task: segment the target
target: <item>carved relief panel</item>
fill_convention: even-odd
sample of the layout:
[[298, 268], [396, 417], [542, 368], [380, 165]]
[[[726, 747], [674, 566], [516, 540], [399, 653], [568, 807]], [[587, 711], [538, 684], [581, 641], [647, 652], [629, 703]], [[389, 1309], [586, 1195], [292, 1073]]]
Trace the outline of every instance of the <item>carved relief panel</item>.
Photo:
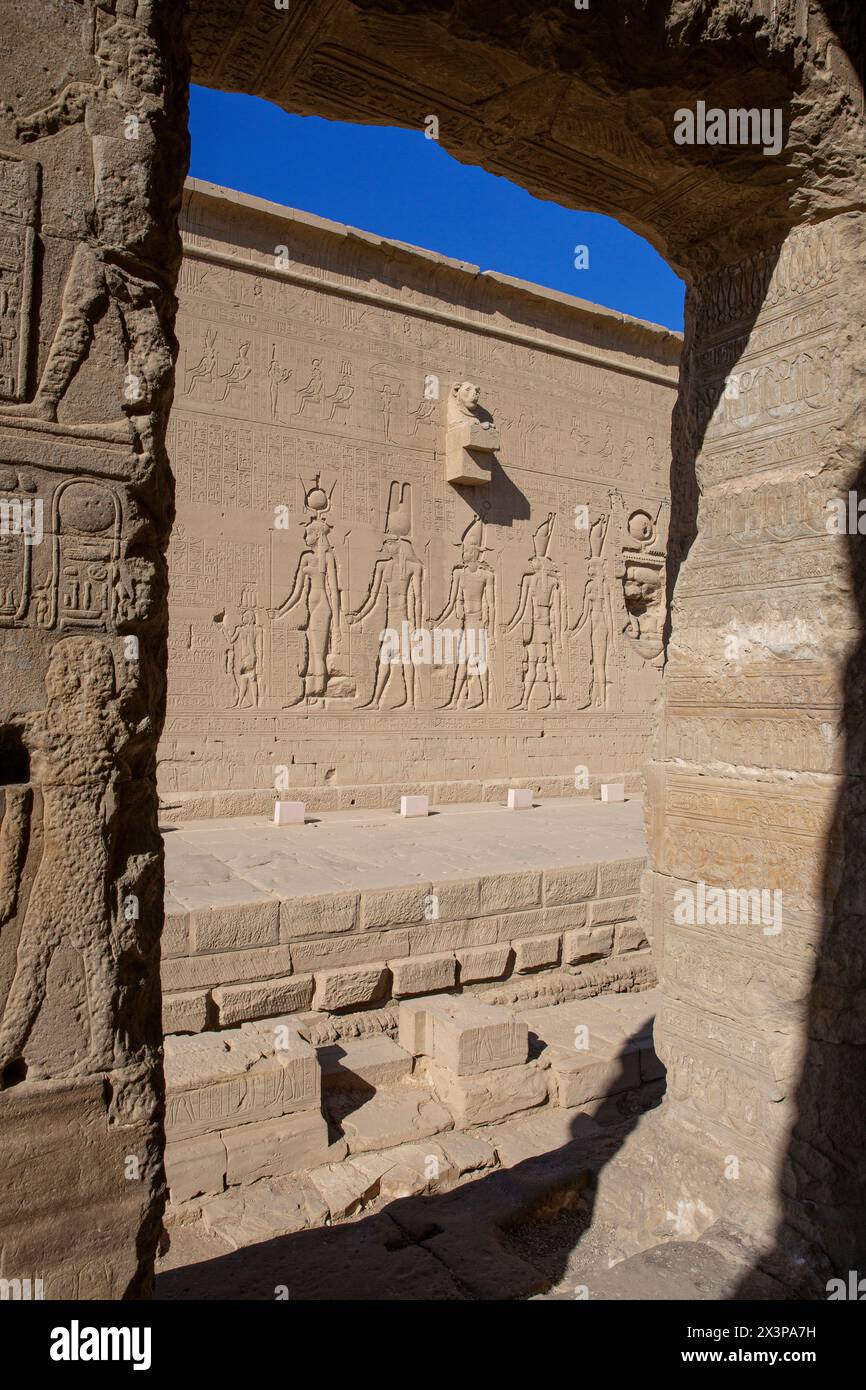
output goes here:
[[[169, 439], [177, 476], [178, 519], [169, 557], [174, 612], [162, 783], [170, 790], [269, 785], [274, 761], [296, 766], [298, 783], [390, 781], [412, 778], [532, 775], [573, 779], [574, 766], [637, 768], [660, 676], [666, 534], [666, 443], [675, 383], [676, 342], [646, 327], [641, 348], [659, 358], [651, 371], [611, 329], [604, 357], [572, 343], [582, 327], [594, 344], [598, 326], [563, 300], [545, 314], [527, 293], [486, 287], [484, 312], [467, 309], [473, 290], [461, 271], [401, 253], [400, 294], [391, 289], [394, 251], [354, 245], [328, 227], [273, 220], [274, 244], [291, 244], [289, 270], [239, 259], [233, 246], [252, 210], [197, 191], [186, 216], [187, 252], [181, 283], [179, 392]], [[186, 766], [177, 758], [183, 741], [196, 751]], [[558, 722], [543, 736], [540, 717]]]

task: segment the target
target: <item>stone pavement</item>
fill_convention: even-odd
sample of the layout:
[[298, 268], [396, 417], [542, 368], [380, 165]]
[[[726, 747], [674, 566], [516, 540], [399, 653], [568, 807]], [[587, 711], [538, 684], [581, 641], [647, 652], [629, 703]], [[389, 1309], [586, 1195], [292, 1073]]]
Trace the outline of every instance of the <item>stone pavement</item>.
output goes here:
[[276, 827], [263, 816], [181, 822], [163, 821], [168, 907], [188, 909], [396, 884], [549, 868], [583, 862], [634, 858], [645, 854], [642, 799], [632, 794], [626, 802], [607, 804], [588, 798], [555, 798], [518, 813], [490, 804], [442, 806], [425, 819], [402, 819], [396, 811], [338, 811], [309, 815], [305, 826]]
[[612, 988], [624, 959], [647, 945], [637, 909], [645, 856], [641, 801], [605, 804], [586, 798], [545, 802], [519, 813], [489, 804], [447, 807], [421, 820], [369, 810], [323, 813], [301, 826], [275, 826], [261, 817], [189, 822], [164, 827], [168, 890], [162, 948], [163, 1024], [165, 1034], [197, 1033], [311, 1009], [324, 1015], [384, 1005], [401, 998], [457, 989], [463, 990], [607, 960]]

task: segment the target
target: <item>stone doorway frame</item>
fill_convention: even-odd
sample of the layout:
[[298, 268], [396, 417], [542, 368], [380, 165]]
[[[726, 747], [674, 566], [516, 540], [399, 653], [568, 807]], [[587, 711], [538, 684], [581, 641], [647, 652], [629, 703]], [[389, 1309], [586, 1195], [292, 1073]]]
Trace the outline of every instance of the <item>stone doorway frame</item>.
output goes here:
[[[462, 9], [422, 0], [400, 14], [374, 0], [278, 8], [265, 0], [189, 0], [186, 28], [175, 0], [101, 0], [97, 7], [141, 33], [138, 64], [161, 73], [156, 104], [163, 144], [148, 159], [164, 193], [158, 219], [169, 283], [178, 267], [177, 214], [185, 165], [185, 79], [268, 98], [303, 114], [418, 127], [437, 114], [444, 148], [558, 202], [611, 214], [650, 240], [688, 282], [680, 396], [674, 413], [668, 639], [664, 702], [649, 774], [652, 871], [646, 889], [666, 999], [658, 1036], [670, 1089], [656, 1126], [658, 1210], [685, 1205], [701, 1224], [726, 1216], [750, 1226], [768, 1264], [805, 1248], [815, 1268], [855, 1268], [865, 1249], [857, 1166], [864, 1139], [863, 1017], [849, 994], [863, 964], [860, 803], [863, 579], [854, 541], [819, 530], [825, 503], [862, 482], [862, 412], [857, 398], [866, 294], [859, 159], [863, 111], [856, 7], [842, 1], [756, 0], [735, 10], [724, 0], [679, 5], [636, 1], [559, 15], [540, 7]], [[18, 1171], [16, 1248], [72, 1296], [139, 1296], [148, 1292], [164, 1196], [158, 981], [160, 862], [152, 759], [164, 712], [166, 602], [156, 583], [151, 604], [112, 629], [141, 641], [145, 720], [117, 832], [126, 849], [104, 872], [110, 894], [125, 886], [136, 851], [145, 860], [139, 1002], [103, 981], [124, 1046], [74, 1084], [63, 1077], [11, 1086], [0, 1098], [5, 1120], [27, 1132], [57, 1124], [104, 1137], [91, 1186], [79, 1194], [78, 1215], [104, 1202], [131, 1130], [147, 1161], [141, 1188], [114, 1201], [109, 1237], [79, 1245], [71, 1268], [72, 1217], [61, 1240], [40, 1191], [46, 1178]], [[782, 889], [791, 901], [779, 938], [675, 922], [674, 887], [718, 883], [744, 888]], [[674, 144], [673, 112], [703, 100], [726, 109], [780, 110], [787, 139], [775, 163], [756, 150]], [[152, 471], [129, 486], [164, 496], [145, 546], [159, 574], [171, 519], [169, 466], [164, 447], [171, 372], [155, 370], [144, 437]], [[75, 437], [78, 474], [93, 477], [92, 440]], [[173, 304], [158, 303], [165, 343], [172, 343]], [[739, 1184], [725, 1176], [730, 1156], [738, 1159]]]

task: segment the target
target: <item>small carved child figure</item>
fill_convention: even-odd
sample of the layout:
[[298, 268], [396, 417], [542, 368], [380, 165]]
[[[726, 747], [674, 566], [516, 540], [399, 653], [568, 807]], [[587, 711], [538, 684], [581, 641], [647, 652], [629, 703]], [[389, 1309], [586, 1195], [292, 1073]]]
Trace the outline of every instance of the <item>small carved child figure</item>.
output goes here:
[[30, 891], [18, 945], [16, 968], [0, 1023], [0, 1089], [5, 1069], [21, 1057], [45, 997], [48, 971], [55, 949], [63, 943], [80, 951], [85, 976], [90, 1030], [89, 1055], [72, 1069], [71, 1076], [110, 1069], [114, 1062], [114, 1011], [118, 953], [113, 939], [109, 905], [109, 873], [114, 836], [115, 788], [119, 779], [121, 754], [136, 732], [144, 731], [146, 720], [135, 731], [121, 712], [122, 700], [116, 695], [114, 662], [109, 648], [96, 637], [73, 636], [54, 645], [45, 677], [47, 708], [23, 717], [23, 736], [31, 755], [33, 782], [42, 792], [42, 854]]

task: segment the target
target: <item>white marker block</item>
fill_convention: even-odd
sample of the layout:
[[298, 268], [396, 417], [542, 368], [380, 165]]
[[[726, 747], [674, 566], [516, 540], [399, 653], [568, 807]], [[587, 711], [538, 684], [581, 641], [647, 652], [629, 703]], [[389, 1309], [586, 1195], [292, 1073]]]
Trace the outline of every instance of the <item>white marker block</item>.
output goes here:
[[509, 788], [507, 795], [507, 806], [509, 810], [514, 810], [531, 809], [533, 804], [533, 790], [524, 788]]
[[429, 800], [427, 796], [421, 795], [402, 795], [400, 801], [400, 814], [404, 817], [426, 817], [429, 813]]
[[274, 825], [305, 824], [305, 802], [281, 800], [277, 799], [274, 805]]
[[613, 783], [611, 784], [601, 784], [600, 789], [600, 793], [602, 802], [623, 802], [625, 799], [625, 792], [624, 783]]

